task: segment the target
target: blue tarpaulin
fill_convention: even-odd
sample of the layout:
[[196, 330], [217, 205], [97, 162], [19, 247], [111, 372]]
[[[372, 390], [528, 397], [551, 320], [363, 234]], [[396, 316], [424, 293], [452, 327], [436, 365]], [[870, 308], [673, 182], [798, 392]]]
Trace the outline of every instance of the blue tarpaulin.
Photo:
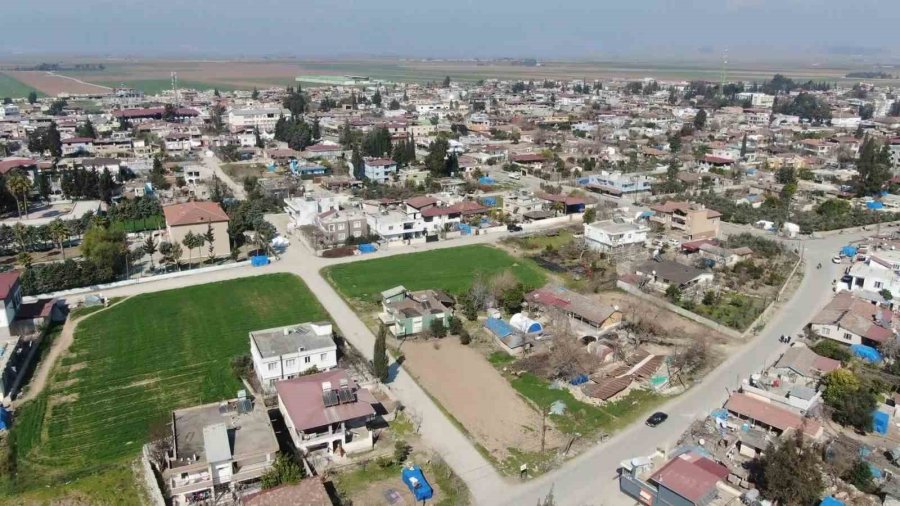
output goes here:
[[268, 265], [270, 263], [268, 255], [257, 255], [250, 257], [251, 263], [252, 266], [257, 267]]
[[9, 428], [9, 413], [4, 407], [0, 406], [0, 430], [4, 430]]
[[472, 233], [472, 229], [470, 225], [461, 223], [458, 227], [462, 235], [471, 235]]
[[479, 184], [484, 185], [491, 185], [495, 184], [495, 180], [492, 178], [488, 176], [482, 176], [479, 180]]
[[841, 255], [847, 257], [853, 257], [857, 255], [858, 249], [857, 247], [850, 245], [846, 245], [848, 246], [844, 246], [841, 250]]
[[358, 250], [363, 254], [376, 252], [376, 246], [370, 243], [365, 243], [363, 244], [358, 245]]
[[851, 345], [851, 350], [854, 355], [872, 363], [878, 363], [882, 361], [882, 356], [875, 348], [860, 344]]
[[586, 374], [582, 374], [577, 376], [569, 381], [570, 384], [576, 386], [581, 385], [588, 382], [589, 378]]
[[847, 506], [842, 501], [838, 500], [831, 496], [829, 496], [820, 501], [820, 506]]
[[481, 203], [486, 206], [491, 207], [495, 206], [497, 205], [497, 201], [496, 197], [490, 196], [492, 197], [484, 197], [481, 199]]
[[491, 332], [499, 338], [503, 338], [514, 333], [512, 326], [505, 321], [501, 319], [489, 317], [485, 322], [484, 326]]
[[873, 414], [873, 428], [874, 432], [881, 434], [887, 434], [890, 423], [890, 417], [887, 413], [880, 411], [875, 411]]
[[423, 473], [418, 466], [412, 465], [413, 466], [404, 467], [401, 473], [403, 481], [415, 496], [417, 501], [424, 501], [433, 498], [433, 490], [425, 478]]
[[872, 463], [868, 463], [869, 469], [871, 474], [873, 478], [878, 479], [879, 479], [883, 478], [883, 471]]
[[866, 202], [866, 207], [871, 210], [876, 210], [881, 209], [885, 206], [882, 202], [878, 201], [868, 201], [870, 202]]

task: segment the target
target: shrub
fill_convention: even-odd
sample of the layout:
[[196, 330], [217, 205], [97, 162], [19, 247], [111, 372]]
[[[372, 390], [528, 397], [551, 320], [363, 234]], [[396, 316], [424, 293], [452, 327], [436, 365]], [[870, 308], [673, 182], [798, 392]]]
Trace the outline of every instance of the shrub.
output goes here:
[[471, 341], [471, 337], [469, 333], [465, 329], [461, 329], [463, 330], [457, 335], [459, 335], [460, 343], [464, 345], [468, 345]]
[[411, 447], [403, 440], [397, 440], [395, 444], [393, 456], [394, 462], [398, 464], [402, 464], [405, 462], [411, 451]]
[[450, 334], [456, 335], [460, 335], [463, 330], [462, 321], [458, 318], [452, 315], [449, 319], [449, 330]]
[[67, 261], [34, 265], [26, 269], [22, 275], [21, 280], [24, 295], [34, 295], [112, 282], [116, 280], [117, 276], [115, 269], [109, 265], [100, 265], [91, 261], [79, 261], [68, 259]]
[[447, 334], [447, 330], [443, 323], [442, 319], [436, 318], [431, 321], [429, 329], [432, 336], [439, 338], [444, 338]]

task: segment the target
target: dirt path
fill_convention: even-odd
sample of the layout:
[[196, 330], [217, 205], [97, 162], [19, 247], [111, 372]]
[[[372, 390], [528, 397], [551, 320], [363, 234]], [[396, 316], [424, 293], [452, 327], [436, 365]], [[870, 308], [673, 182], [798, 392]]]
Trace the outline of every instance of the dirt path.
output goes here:
[[77, 326], [84, 319], [100, 313], [117, 304], [113, 304], [108, 307], [99, 310], [87, 315], [73, 319], [67, 319], [60, 334], [52, 344], [50, 349], [46, 355], [38, 365], [38, 367], [28, 384], [26, 393], [12, 402], [12, 406], [16, 407], [34, 398], [44, 390], [49, 380], [51, 373], [60, 357], [67, 351], [74, 341], [74, 333]]

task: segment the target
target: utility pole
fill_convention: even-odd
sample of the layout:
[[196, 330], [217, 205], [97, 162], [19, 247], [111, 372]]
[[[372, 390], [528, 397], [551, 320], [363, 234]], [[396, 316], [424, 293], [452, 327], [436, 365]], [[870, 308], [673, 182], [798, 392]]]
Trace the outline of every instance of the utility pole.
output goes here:
[[173, 94], [174, 104], [177, 109], [178, 105], [178, 101], [177, 80], [177, 72], [172, 71], [171, 74], [171, 81]]

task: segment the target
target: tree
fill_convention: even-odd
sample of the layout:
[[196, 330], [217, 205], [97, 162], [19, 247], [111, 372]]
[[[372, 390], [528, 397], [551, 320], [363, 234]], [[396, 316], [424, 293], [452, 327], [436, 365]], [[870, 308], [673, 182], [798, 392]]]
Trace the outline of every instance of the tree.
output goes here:
[[218, 88], [214, 88], [213, 93], [214, 97], [220, 98], [219, 97], [221, 96], [219, 91]]
[[80, 125], [76, 130], [76, 134], [81, 137], [92, 138], [98, 138], [97, 132], [93, 124], [90, 119], [87, 119], [84, 124]]
[[443, 320], [440, 318], [434, 318], [431, 322], [429, 326], [429, 331], [433, 337], [442, 338], [447, 336], [447, 330], [443, 323]]
[[444, 81], [443, 79], [442, 86], [444, 88], [450, 88], [451, 82], [450, 76], [448, 75], [449, 76], [445, 76]]
[[449, 143], [447, 139], [443, 137], [439, 137], [429, 143], [428, 153], [424, 162], [428, 170], [435, 176], [442, 176], [445, 168], [445, 160], [449, 147]]
[[392, 99], [389, 104], [388, 107], [389, 110], [399, 110], [401, 106], [400, 105], [399, 101], [396, 99]]
[[271, 468], [261, 478], [261, 485], [263, 489], [270, 489], [285, 484], [293, 484], [299, 482], [303, 474], [299, 466], [285, 454], [280, 454], [276, 459]]
[[757, 475], [754, 480], [763, 492], [763, 496], [780, 504], [803, 505], [814, 504], [821, 498], [824, 486], [820, 465], [821, 461], [817, 447], [804, 441], [803, 430], [796, 430], [793, 436], [776, 447], [771, 442], [763, 457], [757, 461]]
[[198, 236], [191, 231], [188, 231], [182, 239], [182, 243], [184, 247], [188, 249], [189, 255], [189, 266], [193, 266], [193, 250], [197, 248], [201, 247]]
[[747, 134], [745, 133], [742, 139], [742, 141], [740, 151], [740, 155], [741, 159], [745, 158], [745, 157], [747, 153]]
[[513, 314], [520, 311], [524, 301], [525, 289], [524, 285], [518, 282], [516, 285], [503, 291], [500, 297], [500, 304], [508, 314]]
[[311, 127], [311, 136], [312, 140], [317, 140], [321, 139], [321, 131], [319, 119], [315, 118]]
[[376, 107], [380, 107], [382, 103], [382, 97], [379, 90], [376, 90], [371, 100], [372, 104], [376, 106]]
[[124, 231], [111, 229], [95, 222], [84, 234], [80, 247], [81, 253], [84, 258], [100, 266], [108, 266], [115, 270], [123, 269], [125, 256], [127, 252], [127, 243]]
[[70, 234], [67, 225], [60, 219], [56, 217], [48, 226], [48, 230], [50, 237], [60, 250], [61, 251], [62, 259], [65, 260], [65, 242], [68, 238]]
[[256, 147], [261, 149], [265, 147], [265, 143], [261, 137], [260, 133], [258, 128], [254, 127], [254, 133], [255, 141], [254, 143]]
[[879, 293], [882, 297], [884, 300], [888, 301], [892, 300], [893, 296], [891, 291], [888, 289], [882, 289]]
[[478, 313], [478, 308], [475, 299], [467, 294], [462, 297], [462, 307], [463, 315], [470, 321], [476, 321]]
[[869, 432], [872, 428], [872, 415], [877, 405], [877, 399], [874, 386], [864, 381], [847, 368], [840, 368], [826, 375], [823, 382], [825, 389], [823, 396], [825, 403], [833, 409], [832, 418], [839, 424], [851, 426], [862, 432]]
[[180, 269], [179, 265], [179, 261], [182, 256], [183, 252], [182, 246], [176, 243], [162, 242], [159, 246], [159, 251], [162, 257], [163, 264], [174, 265]]
[[354, 148], [351, 157], [351, 163], [354, 177], [358, 180], [362, 181], [366, 179], [364, 161], [358, 149]]
[[583, 215], [583, 223], [588, 224], [593, 223], [596, 219], [596, 208], [593, 207], [586, 209]]
[[670, 284], [666, 289], [665, 294], [668, 299], [672, 302], [676, 304], [680, 302], [682, 294], [681, 290], [678, 286], [674, 284]]
[[875, 485], [869, 464], [858, 457], [848, 471], [841, 476], [843, 480], [851, 484], [864, 493], [870, 494], [875, 492], [877, 487]]
[[32, 105], [36, 103], [38, 99], [37, 93], [35, 91], [31, 91], [30, 93], [29, 91], [28, 98], [27, 96], [28, 103]]
[[[31, 190], [32, 186], [30, 180], [18, 171], [17, 171], [6, 180], [6, 188], [13, 196], [17, 198], [17, 207], [19, 212], [19, 216], [21, 219], [24, 210], [26, 215], [28, 211], [28, 201], [27, 197]], [[19, 204], [19, 196], [21, 199], [21, 207]]]
[[385, 382], [389, 379], [389, 375], [388, 358], [386, 348], [386, 329], [382, 324], [379, 329], [374, 346], [373, 357], [373, 373], [380, 381]]
[[226, 108], [220, 103], [216, 103], [209, 109], [210, 127], [214, 133], [219, 134], [223, 132], [225, 128], [225, 116]]
[[111, 174], [105, 166], [103, 170], [100, 174], [98, 180], [98, 191], [100, 199], [110, 205], [112, 201], [112, 192], [115, 184]]
[[38, 174], [37, 180], [38, 188], [38, 193], [44, 201], [48, 201], [52, 191], [51, 189], [50, 178], [49, 174], [43, 172]]
[[57, 99], [51, 103], [48, 109], [48, 114], [52, 116], [57, 116], [61, 115], [65, 107], [68, 105], [66, 99]]
[[215, 257], [215, 242], [214, 244], [215, 237], [213, 229], [211, 223], [208, 223], [207, 230], [202, 236], [202, 237], [208, 248], [208, 259], [210, 263], [212, 262]]
[[856, 163], [857, 175], [855, 180], [857, 197], [867, 196], [879, 193], [892, 176], [891, 169], [891, 158], [890, 151], [887, 145], [880, 145], [874, 138], [868, 137], [864, 140]]
[[395, 443], [394, 452], [393, 454], [394, 462], [401, 465], [405, 462], [409, 455], [411, 451], [411, 447], [403, 440], [397, 440]]
[[299, 118], [306, 110], [308, 106], [308, 101], [306, 96], [299, 87], [295, 90], [292, 86], [287, 88], [288, 93], [287, 94], [283, 101], [283, 106], [290, 111], [295, 120]]
[[670, 150], [673, 156], [678, 154], [681, 150], [682, 145], [682, 141], [681, 136], [677, 133], [669, 134], [667, 138]]
[[707, 120], [707, 114], [704, 109], [700, 109], [697, 113], [694, 118], [693, 123], [694, 128], [698, 130], [702, 130], [705, 128]]
[[251, 94], [251, 99], [256, 100], [258, 100], [260, 95], [259, 90], [255, 87], [254, 87]]
[[141, 247], [142, 252], [150, 258], [151, 272], [154, 268], [153, 256], [158, 250], [158, 244], [152, 235], [147, 237]]

